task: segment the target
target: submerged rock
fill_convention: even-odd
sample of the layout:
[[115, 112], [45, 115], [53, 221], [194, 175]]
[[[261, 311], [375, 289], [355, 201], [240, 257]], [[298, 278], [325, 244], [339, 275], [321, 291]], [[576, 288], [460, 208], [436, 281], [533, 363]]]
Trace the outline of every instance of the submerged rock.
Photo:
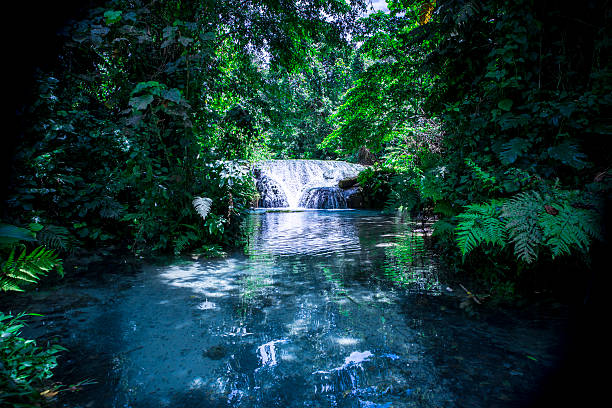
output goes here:
[[203, 352], [203, 356], [210, 359], [215, 360], [221, 359], [227, 355], [227, 349], [222, 345], [215, 345], [210, 347], [210, 348]]

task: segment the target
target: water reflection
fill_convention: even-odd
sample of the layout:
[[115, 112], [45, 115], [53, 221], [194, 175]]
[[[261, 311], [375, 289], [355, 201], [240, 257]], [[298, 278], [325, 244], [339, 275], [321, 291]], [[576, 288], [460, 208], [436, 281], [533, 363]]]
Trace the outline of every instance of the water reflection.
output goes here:
[[441, 294], [441, 285], [439, 281], [435, 263], [432, 259], [432, 256], [425, 251], [423, 232], [410, 229], [403, 234], [394, 236], [396, 241], [377, 245], [385, 247], [385, 259], [383, 269], [384, 276], [404, 289], [415, 291], [424, 291], [433, 294]]
[[423, 238], [403, 220], [370, 212], [309, 211], [305, 212], [254, 214], [247, 226], [252, 234], [245, 252], [226, 259], [148, 267], [130, 280], [130, 285], [103, 285], [64, 289], [49, 295], [67, 297], [86, 292], [98, 301], [70, 307], [71, 313], [79, 313], [80, 320], [50, 320], [71, 336], [62, 342], [72, 350], [79, 350], [88, 365], [72, 366], [71, 371], [58, 372], [58, 379], [71, 383], [92, 376], [99, 381], [84, 393], [62, 395], [61, 404], [66, 407], [338, 407], [356, 407], [513, 406], [504, 399], [534, 385], [544, 369], [525, 357], [524, 347], [541, 362], [547, 359], [534, 348], [533, 338], [550, 341], [555, 338], [552, 329], [538, 329], [527, 323], [517, 334], [518, 322], [498, 327], [467, 320], [456, 304], [442, 296], [430, 256], [424, 251]]
[[359, 238], [356, 225], [347, 221], [342, 217], [338, 217], [339, 211], [301, 211], [299, 212], [270, 212], [260, 217], [256, 217], [258, 225], [249, 247], [249, 255], [256, 256], [261, 253], [279, 256], [307, 255], [326, 256], [334, 256], [340, 254], [360, 252]]

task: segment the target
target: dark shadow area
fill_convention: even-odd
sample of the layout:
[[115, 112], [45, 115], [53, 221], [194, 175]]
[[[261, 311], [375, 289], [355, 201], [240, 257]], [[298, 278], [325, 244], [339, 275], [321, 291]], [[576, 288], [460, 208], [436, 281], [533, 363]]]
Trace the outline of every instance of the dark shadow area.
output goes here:
[[26, 126], [21, 115], [25, 106], [33, 101], [36, 91], [36, 74], [38, 70], [51, 71], [57, 66], [63, 42], [60, 32], [69, 22], [83, 18], [91, 8], [104, 4], [103, 0], [68, 0], [57, 2], [36, 0], [15, 2], [11, 4], [9, 11], [5, 15], [5, 20], [2, 26], [3, 50], [5, 57], [3, 64], [4, 82], [4, 94], [5, 110], [8, 121], [5, 125], [5, 134], [2, 139], [2, 147], [0, 154], [0, 194], [3, 209], [11, 173], [12, 161], [19, 138], [24, 137], [23, 132]]

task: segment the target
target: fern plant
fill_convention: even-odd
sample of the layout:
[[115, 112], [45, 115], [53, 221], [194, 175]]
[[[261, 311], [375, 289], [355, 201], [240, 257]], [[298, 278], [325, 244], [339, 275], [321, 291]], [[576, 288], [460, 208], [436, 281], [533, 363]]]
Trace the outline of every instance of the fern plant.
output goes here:
[[66, 253], [72, 253], [77, 243], [76, 241], [67, 228], [59, 226], [50, 225], [46, 225], [36, 233], [36, 239], [47, 248], [49, 248]]
[[[0, 312], [0, 390], [0, 405], [31, 407], [40, 407], [40, 398], [46, 394], [40, 392], [40, 388], [52, 375], [51, 371], [57, 364], [55, 354], [66, 349], [58, 345], [37, 346], [35, 340], [19, 338], [20, 330], [24, 324], [21, 319], [27, 314], [22, 313], [14, 317]], [[36, 241], [35, 231], [39, 231], [43, 228], [41, 224], [31, 223], [28, 229], [6, 224], [0, 224], [0, 291], [23, 291], [22, 286], [36, 282], [49, 271], [54, 269], [63, 276], [62, 262], [54, 250], [40, 246], [29, 252], [24, 242]]]
[[[36, 234], [31, 230], [7, 224], [0, 224], [0, 291], [23, 291], [22, 286], [31, 283], [35, 283], [50, 270], [54, 269], [63, 277], [63, 270], [61, 261], [55, 251], [44, 246], [39, 246], [29, 253], [23, 242], [32, 242], [37, 240]], [[31, 224], [30, 228], [39, 231], [43, 228], [39, 224]]]
[[514, 252], [518, 259], [530, 264], [537, 259], [537, 247], [543, 243], [543, 232], [539, 222], [541, 213], [545, 208], [544, 200], [538, 192], [532, 191], [518, 194], [504, 203], [501, 214], [506, 221], [506, 227], [508, 231], [509, 240], [514, 244]]
[[201, 238], [198, 233], [199, 233], [199, 229], [191, 225], [185, 224], [180, 225], [188, 230], [186, 231], [182, 231], [174, 238], [173, 242], [174, 254], [178, 255], [190, 246]]
[[197, 197], [193, 199], [192, 203], [196, 211], [202, 218], [202, 219], [206, 219], [206, 218], [209, 213], [211, 209], [212, 201], [212, 199], [208, 198]]
[[498, 185], [498, 181], [495, 176], [484, 170], [477, 164], [469, 158], [465, 158], [464, 162], [468, 167], [471, 171], [475, 178], [479, 180], [485, 190], [492, 192], [499, 191], [503, 189]]
[[592, 238], [601, 238], [598, 225], [598, 216], [592, 211], [573, 207], [567, 204], [558, 206], [557, 213], [543, 212], [540, 217], [540, 221], [546, 241], [545, 244], [551, 251], [553, 259], [560, 255], [569, 254], [574, 246], [585, 252], [588, 250]]
[[[7, 291], [23, 291], [22, 287], [24, 284], [35, 283], [50, 270], [55, 269], [63, 276], [63, 269], [60, 260], [54, 250], [48, 249], [42, 246], [35, 248], [32, 252], [28, 253], [24, 245], [17, 245], [12, 248], [6, 261], [3, 262], [0, 271], [0, 290]], [[17, 251], [20, 246], [21, 252], [17, 256]]]
[[598, 212], [591, 208], [581, 208], [580, 197], [575, 191], [556, 190], [545, 196], [536, 191], [522, 192], [507, 200], [493, 200], [488, 203], [467, 205], [465, 211], [457, 216], [458, 223], [455, 229], [456, 240], [463, 257], [483, 243], [497, 245], [503, 248], [508, 244], [513, 244], [514, 254], [518, 260], [528, 263], [532, 263], [537, 260], [539, 250], [548, 249], [553, 259], [561, 255], [570, 255], [574, 250], [587, 251], [593, 239], [602, 239]]
[[466, 205], [466, 211], [456, 216], [459, 222], [455, 230], [456, 236], [456, 240], [463, 257], [475, 248], [483, 243], [497, 245], [504, 247], [507, 241], [507, 232], [505, 227], [505, 223], [500, 216], [503, 201], [499, 200], [494, 200], [488, 203]]

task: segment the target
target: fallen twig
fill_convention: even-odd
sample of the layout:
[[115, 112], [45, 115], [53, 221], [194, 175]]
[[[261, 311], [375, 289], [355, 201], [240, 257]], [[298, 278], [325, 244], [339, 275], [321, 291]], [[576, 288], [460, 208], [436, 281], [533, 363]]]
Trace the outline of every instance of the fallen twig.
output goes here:
[[468, 290], [461, 284], [458, 285], [465, 291], [469, 298], [472, 298], [477, 304], [481, 304], [481, 303], [477, 296], [472, 293]]

